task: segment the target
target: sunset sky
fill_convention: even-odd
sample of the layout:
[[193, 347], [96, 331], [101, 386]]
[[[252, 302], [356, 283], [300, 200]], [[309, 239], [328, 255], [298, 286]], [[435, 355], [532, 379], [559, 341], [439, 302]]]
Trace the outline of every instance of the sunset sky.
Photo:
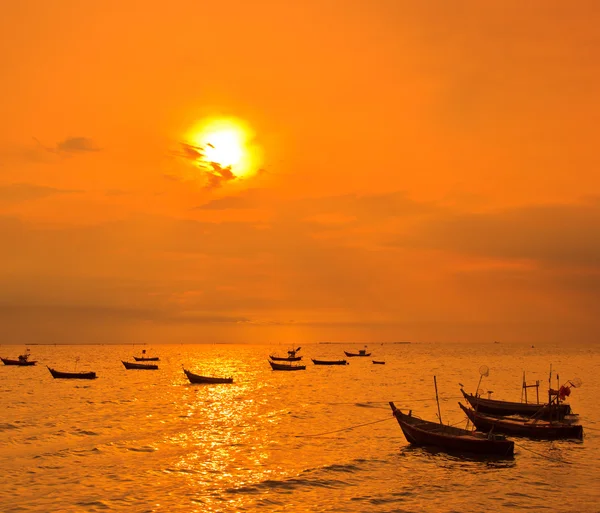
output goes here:
[[[334, 0], [258, 1], [9, 0], [2, 4], [0, 108], [0, 318], [1, 343], [117, 342], [250, 342], [283, 343], [333, 341], [597, 342], [600, 338], [600, 5], [598, 1], [468, 1]], [[202, 129], [220, 119], [241, 131], [246, 169], [241, 176], [225, 162], [194, 158], [219, 145], [201, 136]]]

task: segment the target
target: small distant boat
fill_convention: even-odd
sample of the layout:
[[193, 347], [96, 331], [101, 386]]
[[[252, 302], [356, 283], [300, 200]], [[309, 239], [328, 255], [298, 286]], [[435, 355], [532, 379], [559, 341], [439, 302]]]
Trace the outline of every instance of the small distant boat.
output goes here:
[[371, 352], [367, 353], [365, 348], [361, 350], [359, 350], [358, 353], [354, 353], [345, 351], [344, 352], [347, 357], [366, 357], [371, 356]]
[[372, 360], [372, 363], [375, 364], [381, 365], [385, 364], [385, 361], [380, 361]]
[[142, 350], [142, 356], [139, 357], [133, 356], [134, 360], [139, 362], [150, 361], [158, 361], [160, 360], [158, 356], [151, 357], [147, 356], [146, 355], [146, 349]]
[[307, 366], [303, 365], [297, 365], [299, 364], [294, 365], [290, 363], [277, 363], [270, 360], [269, 359], [269, 363], [274, 371], [290, 371], [305, 370]]
[[312, 362], [316, 365], [348, 365], [348, 362], [345, 360], [324, 360], [312, 359]]
[[286, 357], [282, 357], [274, 355], [270, 355], [271, 360], [276, 361], [285, 361], [289, 362], [296, 361], [300, 361], [302, 358], [302, 356], [296, 356], [296, 353], [302, 348], [300, 347], [296, 348], [298, 349], [292, 349], [287, 351], [288, 356]]
[[407, 441], [412, 444], [419, 446], [432, 446], [447, 452], [454, 452], [481, 455], [490, 455], [511, 458], [514, 454], [514, 442], [508, 440], [502, 435], [486, 435], [460, 428], [424, 420], [412, 415], [412, 410], [407, 415], [395, 407], [394, 403], [390, 402], [393, 413], [401, 428]]
[[158, 365], [154, 364], [138, 363], [122, 361], [122, 362], [126, 369], [131, 370], [135, 369], [138, 370], [158, 370]]
[[204, 376], [192, 373], [184, 368], [183, 370], [185, 374], [191, 383], [196, 384], [222, 384], [233, 383], [233, 377], [224, 378]]
[[29, 356], [28, 352], [18, 356], [17, 360], [6, 358], [0, 358], [5, 365], [28, 366], [33, 366], [38, 362], [29, 360]]
[[97, 377], [96, 372], [65, 372], [57, 371], [47, 366], [47, 367], [54, 379], [96, 379]]

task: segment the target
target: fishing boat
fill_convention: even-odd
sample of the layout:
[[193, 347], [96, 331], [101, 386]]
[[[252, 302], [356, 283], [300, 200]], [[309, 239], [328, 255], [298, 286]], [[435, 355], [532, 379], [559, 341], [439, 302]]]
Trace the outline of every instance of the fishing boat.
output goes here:
[[317, 365], [348, 365], [348, 362], [345, 360], [325, 360], [311, 359], [314, 364]]
[[57, 371], [47, 366], [48, 369], [53, 377], [53, 378], [58, 379], [96, 379], [97, 377], [96, 372], [65, 372]]
[[519, 415], [543, 419], [547, 418], [562, 419], [567, 415], [571, 414], [571, 408], [569, 404], [562, 403], [547, 405], [549, 404], [543, 404], [514, 402], [482, 398], [478, 395], [468, 394], [461, 388], [461, 393], [472, 408], [478, 412], [500, 416]]
[[489, 456], [514, 457], [514, 442], [508, 440], [502, 435], [486, 435], [472, 431], [435, 422], [424, 420], [412, 415], [412, 410], [407, 414], [396, 408], [393, 402], [390, 402], [393, 414], [398, 422], [407, 441], [413, 445], [422, 446], [431, 446], [448, 452]]
[[158, 370], [158, 365], [154, 364], [144, 363], [138, 363], [122, 361], [122, 362], [126, 369], [131, 370], [135, 369], [138, 370]]
[[498, 416], [479, 412], [465, 406], [459, 402], [459, 405], [476, 428], [477, 430], [485, 432], [493, 431], [499, 433], [536, 439], [554, 440], [559, 439], [583, 439], [583, 425], [567, 423], [562, 421], [552, 421], [542, 420], [535, 418], [523, 419]]
[[191, 383], [196, 384], [222, 384], [233, 383], [233, 377], [224, 378], [216, 377], [212, 377], [195, 374], [189, 371], [184, 368], [183, 370], [185, 374]]
[[271, 365], [272, 370], [277, 371], [290, 371], [305, 370], [307, 366], [302, 365], [287, 363], [279, 363], [269, 360], [269, 364]]
[[133, 356], [134, 360], [138, 362], [153, 361], [158, 361], [160, 360], [158, 356], [152, 356], [154, 357], [146, 356], [146, 349], [142, 350], [142, 356]]
[[381, 365], [385, 364], [385, 361], [380, 361], [372, 360], [372, 363], [375, 364]]
[[37, 362], [28, 359], [30, 354], [26, 353], [18, 356], [17, 360], [6, 358], [0, 358], [5, 365], [26, 366], [34, 366]]
[[347, 357], [366, 357], [371, 356], [371, 355], [370, 351], [368, 354], [366, 351], [366, 349], [361, 349], [363, 350], [360, 350], [356, 353], [349, 352], [345, 351], [344, 352]]
[[296, 354], [299, 350], [300, 352], [301, 347], [296, 348], [298, 349], [292, 349], [287, 351], [288, 356], [284, 357], [282, 357], [274, 355], [270, 355], [271, 360], [276, 361], [288, 361], [286, 362], [300, 361], [302, 358], [302, 356], [297, 356]]

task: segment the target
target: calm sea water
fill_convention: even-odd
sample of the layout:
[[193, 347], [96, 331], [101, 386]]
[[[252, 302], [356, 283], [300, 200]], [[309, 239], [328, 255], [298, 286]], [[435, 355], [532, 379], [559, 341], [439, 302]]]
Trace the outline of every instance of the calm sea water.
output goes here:
[[[121, 362], [141, 353], [142, 346], [31, 346], [31, 357], [39, 363], [29, 368], [0, 366], [0, 512], [76, 512], [109, 511], [146, 512], [271, 511], [304, 512], [444, 512], [523, 511], [600, 512], [600, 467], [599, 348], [582, 346], [516, 345], [490, 343], [478, 345], [438, 344], [369, 344], [373, 357], [387, 364], [373, 365], [370, 358], [350, 358], [348, 367], [314, 366], [309, 358], [342, 359], [344, 350], [362, 349], [362, 344], [315, 344], [302, 347], [307, 370], [290, 373], [271, 371], [266, 358], [271, 352], [286, 353], [287, 345], [173, 345], [145, 346], [148, 352], [160, 356], [159, 371], [126, 371]], [[482, 364], [491, 370], [480, 387], [498, 399], [520, 400], [522, 372], [526, 370], [528, 381], [540, 380], [545, 391], [551, 364], [562, 382], [579, 376], [584, 384], [569, 399], [584, 426], [584, 442], [543, 442], [518, 439], [514, 461], [468, 460], [409, 446], [387, 404], [390, 400], [424, 418], [435, 421], [437, 409], [432, 376], [437, 376], [443, 422], [466, 425], [458, 406], [460, 382], [469, 392], [476, 389]], [[182, 365], [199, 374], [235, 377], [232, 385], [190, 385], [182, 371]], [[77, 357], [77, 370], [96, 370], [99, 379], [92, 381], [53, 380], [45, 365], [64, 371], [74, 371]], [[0, 356], [16, 357], [25, 347], [1, 345]]]

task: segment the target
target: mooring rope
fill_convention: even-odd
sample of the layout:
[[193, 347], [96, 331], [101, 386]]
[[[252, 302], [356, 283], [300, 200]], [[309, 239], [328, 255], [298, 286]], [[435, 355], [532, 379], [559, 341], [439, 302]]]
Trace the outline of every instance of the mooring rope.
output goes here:
[[294, 435], [297, 437], [301, 438], [318, 437], [331, 434], [345, 431], [349, 431], [356, 428], [370, 425], [382, 422], [389, 420], [392, 420], [396, 417], [390, 416], [379, 420], [367, 423], [359, 424], [344, 428], [327, 432], [320, 433], [316, 434], [302, 435]]
[[540, 457], [550, 461], [571, 465], [572, 463], [568, 461], [556, 458], [553, 458], [540, 453], [521, 445], [514, 441], [514, 445], [519, 447], [520, 448], [528, 451]]

